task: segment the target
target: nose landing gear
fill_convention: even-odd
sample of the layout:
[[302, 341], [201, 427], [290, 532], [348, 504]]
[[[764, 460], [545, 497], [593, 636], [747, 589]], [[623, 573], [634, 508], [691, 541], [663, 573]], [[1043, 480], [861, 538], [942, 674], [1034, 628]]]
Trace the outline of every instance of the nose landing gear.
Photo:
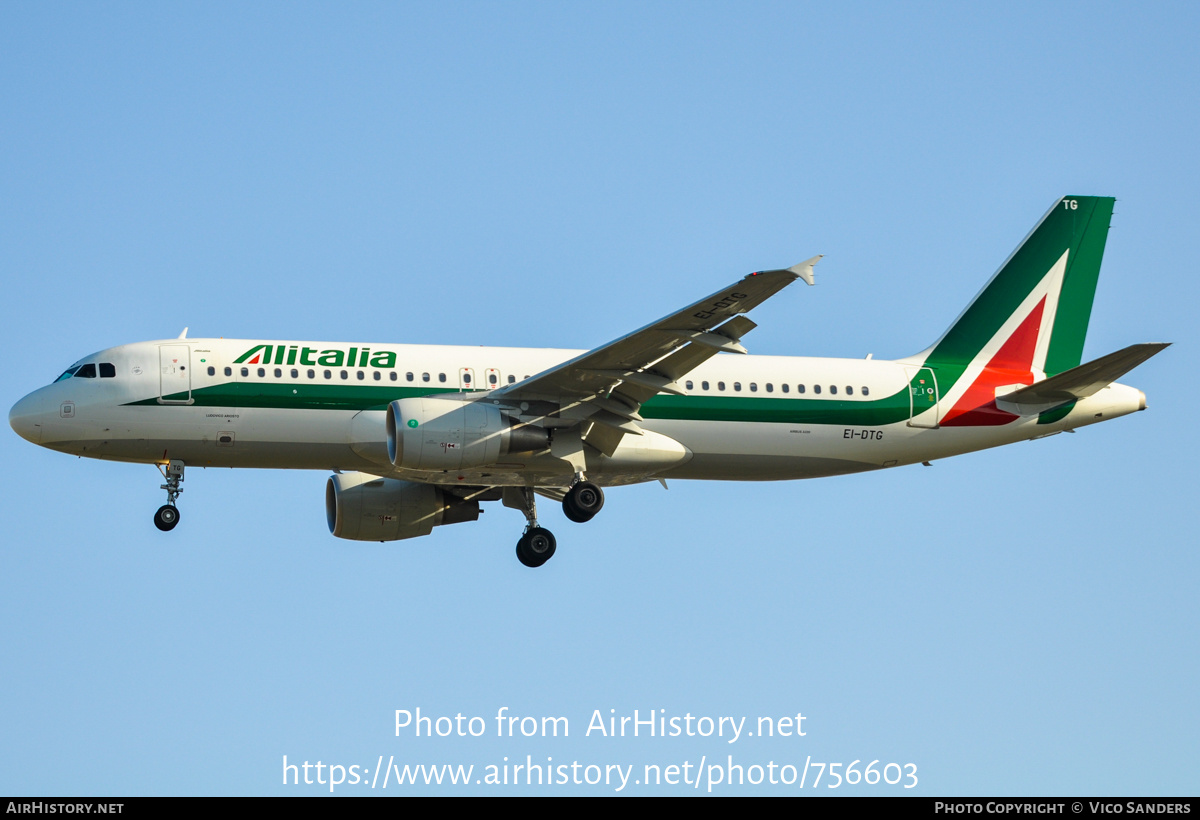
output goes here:
[[171, 531], [178, 523], [180, 514], [175, 504], [176, 500], [183, 490], [180, 484], [184, 480], [185, 464], [179, 460], [171, 460], [164, 471], [162, 465], [158, 466], [166, 481], [160, 488], [167, 491], [168, 500], [166, 504], [159, 508], [154, 515], [154, 524], [161, 531]]

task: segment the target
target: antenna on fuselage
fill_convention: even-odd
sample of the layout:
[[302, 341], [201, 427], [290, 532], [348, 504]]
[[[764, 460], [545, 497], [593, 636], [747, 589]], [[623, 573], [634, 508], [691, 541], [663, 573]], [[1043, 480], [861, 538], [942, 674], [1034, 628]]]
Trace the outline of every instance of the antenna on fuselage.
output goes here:
[[177, 338], [180, 339], [186, 339], [189, 327], [185, 327], [181, 333]]

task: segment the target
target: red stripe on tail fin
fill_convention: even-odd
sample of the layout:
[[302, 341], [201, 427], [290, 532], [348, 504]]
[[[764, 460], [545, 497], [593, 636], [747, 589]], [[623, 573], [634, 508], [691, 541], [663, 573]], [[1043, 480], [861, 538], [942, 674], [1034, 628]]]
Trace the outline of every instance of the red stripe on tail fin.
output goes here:
[[1044, 296], [984, 368], [959, 400], [940, 422], [942, 426], [993, 426], [1007, 424], [1019, 416], [1000, 410], [995, 403], [995, 388], [1015, 384], [1032, 384], [1034, 380], [1031, 368], [1046, 300]]

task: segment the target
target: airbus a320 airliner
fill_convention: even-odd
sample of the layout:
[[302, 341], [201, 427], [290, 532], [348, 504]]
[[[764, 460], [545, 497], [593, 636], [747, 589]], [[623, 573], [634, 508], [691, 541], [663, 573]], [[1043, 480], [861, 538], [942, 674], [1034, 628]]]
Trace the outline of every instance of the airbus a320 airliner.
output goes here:
[[159, 465], [168, 499], [153, 518], [161, 531], [175, 528], [185, 466], [330, 469], [325, 502], [330, 531], [343, 539], [386, 541], [428, 535], [435, 526], [477, 520], [481, 503], [497, 500], [524, 513], [527, 524], [515, 550], [524, 566], [541, 566], [556, 552], [556, 538], [538, 523], [536, 496], [560, 501], [567, 519], [586, 523], [602, 509], [605, 487], [668, 479], [781, 480], [837, 475], [917, 463], [1067, 431], [1146, 408], [1145, 395], [1115, 380], [1168, 345], [1140, 343], [1081, 365], [1082, 351], [1115, 199], [1072, 195], [1058, 200], [943, 336], [922, 353], [892, 361], [749, 356], [740, 341], [757, 325], [743, 315], [799, 278], [812, 285], [816, 258], [787, 269], [758, 271], [676, 312], [592, 351], [186, 338], [128, 344], [86, 356], [11, 408], [12, 429], [33, 443], [73, 455]]

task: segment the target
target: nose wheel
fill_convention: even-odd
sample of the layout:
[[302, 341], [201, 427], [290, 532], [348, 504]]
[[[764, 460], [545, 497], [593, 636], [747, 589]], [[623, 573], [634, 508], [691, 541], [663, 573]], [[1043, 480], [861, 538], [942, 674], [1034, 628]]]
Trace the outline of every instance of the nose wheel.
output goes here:
[[154, 524], [159, 530], [164, 532], [172, 530], [177, 524], [180, 516], [177, 508], [170, 503], [159, 508], [154, 515]]
[[180, 483], [184, 480], [185, 464], [179, 460], [171, 460], [165, 470], [158, 464], [159, 469], [166, 481], [160, 488], [167, 491], [167, 503], [158, 509], [154, 515], [154, 524], [161, 531], [167, 532], [173, 529], [179, 522], [180, 514], [175, 502], [183, 490]]

